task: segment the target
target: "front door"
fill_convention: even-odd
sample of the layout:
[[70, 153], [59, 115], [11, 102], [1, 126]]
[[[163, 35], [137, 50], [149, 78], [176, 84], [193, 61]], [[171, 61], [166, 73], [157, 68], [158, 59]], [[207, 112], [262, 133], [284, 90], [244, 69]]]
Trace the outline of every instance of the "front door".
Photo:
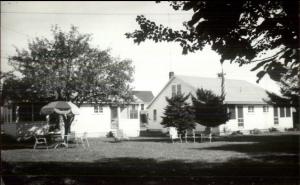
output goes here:
[[238, 127], [244, 127], [244, 123], [243, 112], [243, 106], [237, 106], [238, 112], [238, 116], [237, 114], [238, 118]]
[[278, 125], [279, 124], [278, 115], [278, 108], [274, 106], [273, 111], [274, 109], [274, 125]]
[[111, 110], [111, 129], [118, 129], [119, 127], [118, 112], [118, 108], [116, 107], [112, 107], [110, 108]]

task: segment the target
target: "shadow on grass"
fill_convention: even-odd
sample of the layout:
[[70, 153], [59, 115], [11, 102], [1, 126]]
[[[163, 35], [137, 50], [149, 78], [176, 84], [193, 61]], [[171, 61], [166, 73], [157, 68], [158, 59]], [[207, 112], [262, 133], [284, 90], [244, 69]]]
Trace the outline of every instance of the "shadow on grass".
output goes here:
[[28, 140], [20, 142], [16, 140], [16, 139], [12, 137], [7, 135], [1, 134], [1, 150], [7, 150], [20, 149], [33, 148], [34, 143], [34, 139], [33, 137], [28, 139]]
[[288, 165], [273, 163], [265, 163], [261, 161], [253, 161], [245, 159], [233, 159], [225, 163], [188, 162], [181, 160], [172, 160], [162, 161], [151, 159], [129, 158], [106, 158], [97, 160], [93, 162], [26, 162], [10, 163], [2, 162], [2, 174], [6, 185], [13, 184], [37, 184], [36, 181], [44, 181], [40, 184], [254, 184], [299, 184], [299, 170], [297, 164], [292, 165]]
[[[299, 141], [299, 135], [279, 135], [277, 136], [250, 136], [230, 137], [224, 138], [219, 141], [225, 141], [226, 143], [219, 146], [210, 146], [203, 148], [192, 148], [195, 150], [202, 150], [227, 151], [231, 151], [243, 153], [248, 155], [252, 161], [252, 162], [245, 166], [260, 164], [264, 168], [274, 168], [280, 172], [278, 175], [285, 173], [284, 169], [287, 170], [294, 170], [298, 176], [300, 175], [299, 168], [300, 168], [299, 157], [300, 148]], [[236, 162], [232, 162], [233, 165], [240, 165], [239, 161], [234, 161]], [[271, 172], [275, 175], [277, 173]]]
[[[276, 136], [249, 136], [229, 137], [225, 137], [218, 140], [219, 141], [224, 141], [229, 143], [219, 146], [215, 146], [207, 147], [204, 149], [214, 150], [218, 150], [233, 151], [245, 153], [249, 154], [270, 153], [280, 153], [299, 154], [300, 145], [300, 135], [280, 135]], [[200, 148], [203, 149], [205, 148]]]

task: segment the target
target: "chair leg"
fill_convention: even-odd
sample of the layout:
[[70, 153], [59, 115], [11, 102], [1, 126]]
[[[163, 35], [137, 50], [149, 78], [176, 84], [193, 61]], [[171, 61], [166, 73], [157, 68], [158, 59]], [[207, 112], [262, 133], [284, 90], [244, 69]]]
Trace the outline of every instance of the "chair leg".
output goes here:
[[88, 141], [87, 137], [85, 137], [86, 141], [88, 147], [90, 147], [89, 141]]
[[80, 137], [81, 143], [83, 147], [84, 149], [85, 147], [85, 145], [83, 137]]

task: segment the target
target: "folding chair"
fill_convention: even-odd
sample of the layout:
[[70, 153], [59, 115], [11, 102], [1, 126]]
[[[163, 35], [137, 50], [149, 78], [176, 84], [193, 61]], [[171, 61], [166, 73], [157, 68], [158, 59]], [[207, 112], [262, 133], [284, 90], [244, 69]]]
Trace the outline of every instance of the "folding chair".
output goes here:
[[48, 150], [48, 147], [47, 140], [45, 136], [48, 131], [49, 127], [45, 126], [47, 127], [40, 128], [42, 129], [38, 129], [34, 131], [33, 130], [33, 135], [35, 139], [35, 143], [34, 144], [33, 149], [37, 149], [35, 148], [39, 145], [45, 145]]
[[189, 138], [193, 138], [193, 142], [195, 143], [195, 138], [196, 138], [195, 134], [195, 130], [193, 129], [191, 130], [186, 130], [185, 133], [185, 141], [187, 144], [187, 139]]
[[78, 140], [80, 140], [83, 147], [85, 148], [85, 145], [87, 145], [87, 147], [91, 147], [90, 146], [87, 136], [87, 132], [81, 133], [76, 133], [75, 131], [75, 137], [76, 145], [78, 145]]
[[204, 139], [208, 139], [210, 143], [212, 140], [212, 135], [210, 132], [209, 134], [201, 133], [201, 142], [205, 141], [204, 140]]

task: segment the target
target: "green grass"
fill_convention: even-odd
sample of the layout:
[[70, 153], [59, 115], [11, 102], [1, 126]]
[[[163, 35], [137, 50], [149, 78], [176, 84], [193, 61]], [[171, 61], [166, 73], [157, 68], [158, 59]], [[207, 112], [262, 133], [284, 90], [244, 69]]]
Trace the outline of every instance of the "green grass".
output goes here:
[[8, 182], [11, 182], [10, 178], [18, 179], [24, 184], [30, 184], [39, 181], [43, 184], [88, 184], [127, 184], [215, 184], [293, 184], [299, 183], [299, 135], [272, 135], [270, 136], [246, 136], [217, 138], [218, 141], [201, 143], [176, 143], [172, 144], [167, 138], [137, 138], [126, 141], [114, 143], [112, 139], [105, 138], [89, 140], [91, 147], [87, 149], [71, 143], [70, 148], [48, 149], [50, 150], [42, 149], [32, 150], [32, 143], [26, 143], [21, 145], [9, 143], [2, 145], [1, 158], [4, 171], [3, 173]]

